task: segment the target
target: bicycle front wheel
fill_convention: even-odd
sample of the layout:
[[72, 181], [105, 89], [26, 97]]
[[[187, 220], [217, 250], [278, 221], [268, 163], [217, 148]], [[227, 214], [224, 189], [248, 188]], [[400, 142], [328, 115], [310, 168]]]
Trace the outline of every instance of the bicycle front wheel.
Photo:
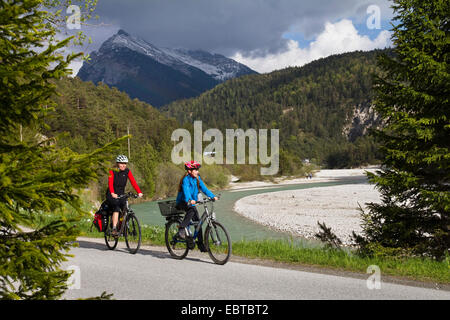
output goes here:
[[134, 254], [139, 250], [141, 243], [141, 230], [139, 222], [137, 218], [134, 214], [129, 214], [126, 221], [125, 230], [124, 234], [127, 247], [129, 249], [130, 253]]
[[208, 226], [205, 231], [206, 247], [210, 257], [216, 264], [223, 265], [229, 260], [232, 250], [231, 239], [228, 233], [223, 225], [216, 221], [212, 221], [212, 227]]
[[112, 229], [112, 216], [110, 215], [109, 214], [108, 219], [107, 228], [104, 233], [105, 242], [108, 249], [110, 250], [114, 250], [116, 247], [118, 243], [118, 238], [111, 235]]
[[178, 232], [180, 223], [181, 222], [177, 220], [173, 220], [166, 223], [165, 236], [165, 240], [166, 246], [169, 252], [172, 257], [179, 260], [183, 259], [187, 256], [189, 249], [186, 240], [179, 239], [175, 236]]

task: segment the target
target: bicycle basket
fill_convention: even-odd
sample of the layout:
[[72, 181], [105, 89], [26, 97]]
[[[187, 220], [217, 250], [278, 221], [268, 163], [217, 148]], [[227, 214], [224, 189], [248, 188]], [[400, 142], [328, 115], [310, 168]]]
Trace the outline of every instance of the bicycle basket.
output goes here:
[[176, 203], [176, 201], [174, 200], [170, 200], [168, 201], [164, 201], [158, 202], [158, 203], [160, 210], [162, 216], [167, 216], [180, 215], [185, 213], [184, 211], [180, 210], [179, 210], [175, 207]]

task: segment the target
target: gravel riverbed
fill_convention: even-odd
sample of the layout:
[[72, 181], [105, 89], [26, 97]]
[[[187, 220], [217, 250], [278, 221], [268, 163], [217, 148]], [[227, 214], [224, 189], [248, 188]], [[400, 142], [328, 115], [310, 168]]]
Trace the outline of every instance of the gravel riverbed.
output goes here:
[[323, 222], [346, 244], [350, 243], [352, 231], [361, 232], [361, 220], [358, 203], [364, 210], [368, 202], [381, 202], [380, 195], [373, 185], [365, 184], [349, 184], [345, 185], [265, 193], [245, 197], [237, 201], [234, 206], [234, 211], [256, 222], [274, 229], [308, 238], [314, 238], [314, 234], [319, 231], [318, 221]]

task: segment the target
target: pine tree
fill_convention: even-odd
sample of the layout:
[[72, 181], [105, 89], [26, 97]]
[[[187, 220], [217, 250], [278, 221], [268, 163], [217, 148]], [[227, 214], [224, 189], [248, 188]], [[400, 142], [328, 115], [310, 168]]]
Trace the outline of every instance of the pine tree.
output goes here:
[[393, 6], [398, 24], [393, 29], [393, 39], [396, 57], [381, 56], [379, 62], [385, 73], [377, 78], [375, 86], [376, 94], [376, 109], [385, 121], [384, 129], [377, 132], [384, 158], [383, 169], [369, 176], [370, 181], [376, 184], [382, 195], [382, 204], [370, 204], [367, 212], [363, 213], [364, 223], [364, 232], [362, 236], [355, 236], [363, 251], [369, 252], [374, 248], [395, 252], [402, 251], [443, 259], [450, 249], [449, 220], [450, 198], [450, 121], [450, 33], [450, 2], [441, 0], [395, 0]]
[[[45, 19], [49, 14], [42, 9], [42, 0], [6, 0], [0, 2], [0, 106], [0, 210], [0, 299], [52, 299], [59, 298], [67, 288], [67, 281], [70, 273], [62, 269], [60, 265], [67, 257], [67, 253], [78, 233], [76, 226], [64, 216], [64, 212], [68, 206], [82, 215], [81, 202], [75, 191], [86, 186], [90, 181], [94, 180], [104, 167], [104, 152], [114, 147], [113, 143], [89, 154], [77, 154], [67, 149], [59, 149], [55, 139], [49, 139], [41, 135], [39, 139], [27, 139], [20, 141], [18, 133], [20, 127], [42, 128], [44, 119], [52, 104], [50, 97], [55, 94], [55, 87], [51, 82], [69, 74], [68, 64], [79, 55], [70, 55], [65, 59], [59, 52], [72, 38], [57, 42], [53, 41], [56, 31]], [[33, 225], [48, 213], [61, 213], [60, 217], [36, 230], [27, 231], [24, 227]]]

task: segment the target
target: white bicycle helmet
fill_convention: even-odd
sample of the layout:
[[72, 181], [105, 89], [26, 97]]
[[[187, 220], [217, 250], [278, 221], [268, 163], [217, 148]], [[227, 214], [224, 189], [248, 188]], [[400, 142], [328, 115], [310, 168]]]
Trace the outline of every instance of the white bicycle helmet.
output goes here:
[[118, 155], [116, 159], [116, 162], [119, 163], [128, 163], [128, 158], [124, 155]]

